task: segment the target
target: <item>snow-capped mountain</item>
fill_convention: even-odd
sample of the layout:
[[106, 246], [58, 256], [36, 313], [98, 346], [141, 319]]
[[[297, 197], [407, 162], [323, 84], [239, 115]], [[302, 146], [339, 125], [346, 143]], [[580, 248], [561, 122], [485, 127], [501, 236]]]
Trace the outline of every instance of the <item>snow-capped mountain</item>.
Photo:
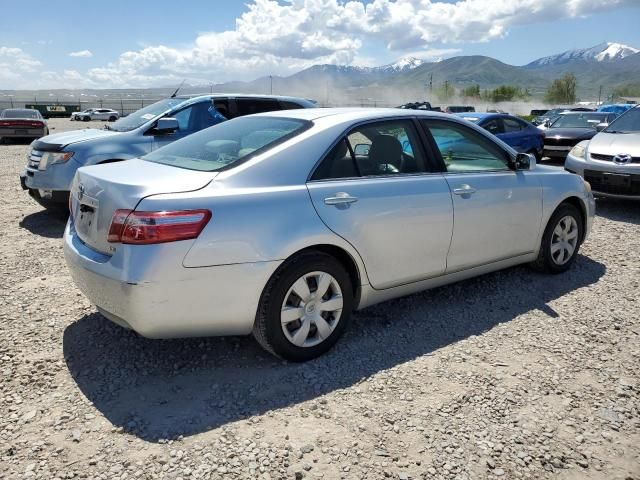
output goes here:
[[424, 64], [426, 62], [421, 59], [413, 57], [403, 57], [397, 61], [390, 64], [372, 68], [371, 70], [375, 71], [394, 72], [399, 72], [408, 70], [412, 70]]
[[562, 53], [541, 58], [530, 63], [525, 67], [532, 68], [553, 65], [563, 64], [577, 60], [603, 62], [619, 60], [631, 55], [638, 53], [640, 49], [617, 43], [606, 42], [590, 48], [570, 50]]

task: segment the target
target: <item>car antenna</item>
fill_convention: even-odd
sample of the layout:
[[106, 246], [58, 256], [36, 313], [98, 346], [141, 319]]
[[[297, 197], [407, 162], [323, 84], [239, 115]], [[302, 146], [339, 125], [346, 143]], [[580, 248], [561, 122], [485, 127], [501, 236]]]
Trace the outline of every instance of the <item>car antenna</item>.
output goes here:
[[187, 79], [183, 80], [179, 87], [177, 88], [171, 96], [170, 98], [175, 98], [177, 94], [184, 84], [186, 80]]

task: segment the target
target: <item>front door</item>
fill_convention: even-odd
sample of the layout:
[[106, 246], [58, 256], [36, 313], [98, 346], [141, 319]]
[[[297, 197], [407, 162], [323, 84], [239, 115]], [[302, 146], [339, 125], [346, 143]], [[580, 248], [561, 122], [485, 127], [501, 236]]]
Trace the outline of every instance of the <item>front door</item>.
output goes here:
[[383, 289], [443, 274], [453, 226], [453, 214], [451, 196], [447, 182], [440, 173], [432, 173], [420, 146], [416, 129], [411, 120], [390, 120], [370, 123], [355, 128], [336, 145], [319, 166], [307, 186], [317, 212], [327, 227], [350, 243], [358, 252], [364, 261], [368, 278], [374, 288]]
[[439, 150], [447, 170], [445, 176], [452, 193], [455, 220], [453, 235], [447, 261], [447, 272], [450, 273], [532, 252], [536, 250], [542, 215], [542, 189], [537, 178], [526, 171], [513, 171], [508, 168], [506, 151], [480, 133], [460, 123], [446, 120], [426, 120], [424, 124], [432, 136]]
[[175, 118], [178, 123], [178, 130], [170, 133], [161, 133], [154, 135], [154, 139], [153, 146], [154, 150], [208, 127], [212, 126], [226, 119], [219, 116], [213, 107], [211, 101], [205, 101], [190, 105], [178, 111], [167, 115], [167, 117]]

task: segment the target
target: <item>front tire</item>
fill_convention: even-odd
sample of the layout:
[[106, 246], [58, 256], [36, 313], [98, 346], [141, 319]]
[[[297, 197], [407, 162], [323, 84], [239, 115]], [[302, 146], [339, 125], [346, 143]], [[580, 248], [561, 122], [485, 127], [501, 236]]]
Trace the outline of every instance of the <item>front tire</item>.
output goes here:
[[115, 116], [110, 116], [108, 120], [110, 122], [115, 122], [117, 119], [117, 117]]
[[290, 361], [301, 362], [313, 359], [327, 352], [337, 341], [348, 325], [353, 307], [353, 287], [349, 275], [341, 263], [331, 256], [320, 252], [308, 252], [300, 255], [286, 262], [272, 277], [267, 284], [261, 297], [252, 334], [264, 349], [276, 356]]
[[580, 247], [583, 236], [583, 225], [581, 212], [573, 205], [564, 202], [558, 207], [549, 220], [543, 236], [538, 258], [532, 263], [532, 267], [538, 271], [555, 274], [567, 271], [574, 263]]
[[85, 122], [89, 122], [90, 121], [90, 117], [86, 116], [85, 116], [81, 119]]

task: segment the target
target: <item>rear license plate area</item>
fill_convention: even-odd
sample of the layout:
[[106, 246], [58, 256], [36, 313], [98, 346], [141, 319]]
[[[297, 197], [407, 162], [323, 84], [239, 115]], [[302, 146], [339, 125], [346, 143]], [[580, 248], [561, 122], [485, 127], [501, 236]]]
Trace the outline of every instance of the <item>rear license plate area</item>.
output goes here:
[[25, 136], [28, 132], [28, 130], [26, 129], [16, 129], [15, 132], [16, 135], [24, 134]]

